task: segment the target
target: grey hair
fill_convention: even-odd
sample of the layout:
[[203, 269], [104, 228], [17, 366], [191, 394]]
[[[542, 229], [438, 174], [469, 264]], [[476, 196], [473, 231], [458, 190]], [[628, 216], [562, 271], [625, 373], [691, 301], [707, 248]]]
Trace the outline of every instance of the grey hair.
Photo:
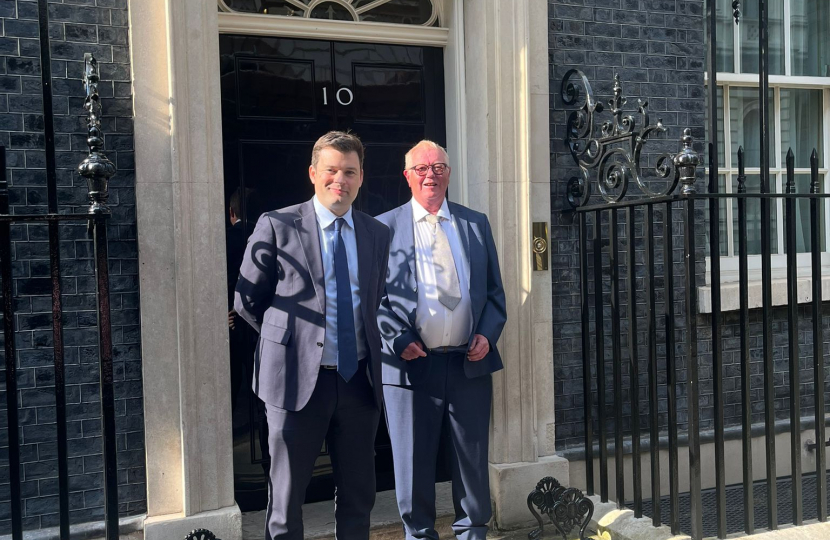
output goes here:
[[449, 164], [449, 157], [445, 148], [438, 144], [432, 141], [424, 139], [419, 142], [408, 151], [405, 156], [405, 169], [408, 169], [412, 167], [412, 156], [416, 150], [425, 149], [433, 149], [438, 150], [444, 154], [447, 164]]

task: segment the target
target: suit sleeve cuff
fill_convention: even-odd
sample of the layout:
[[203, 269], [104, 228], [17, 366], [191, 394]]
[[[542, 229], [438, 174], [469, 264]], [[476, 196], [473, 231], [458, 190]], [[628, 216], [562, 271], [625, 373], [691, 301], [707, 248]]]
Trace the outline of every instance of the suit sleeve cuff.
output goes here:
[[407, 330], [397, 337], [393, 342], [393, 350], [396, 356], [400, 357], [402, 353], [410, 343], [414, 342], [419, 340], [419, 336], [415, 332], [411, 330]]

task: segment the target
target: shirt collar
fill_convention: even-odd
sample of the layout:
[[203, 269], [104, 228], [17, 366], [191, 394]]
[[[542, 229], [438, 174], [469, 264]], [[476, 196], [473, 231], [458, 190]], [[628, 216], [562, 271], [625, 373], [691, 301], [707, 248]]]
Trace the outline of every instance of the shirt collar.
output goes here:
[[[413, 196], [411, 200], [413, 211], [413, 218], [416, 223], [424, 219], [429, 213], [422, 205], [416, 201]], [[451, 215], [446, 198], [445, 197], [437, 214], [441, 219], [451, 220]]]
[[331, 226], [334, 221], [339, 217], [342, 217], [351, 228], [354, 229], [353, 214], [352, 207], [342, 216], [337, 216], [327, 208], [321, 204], [315, 194], [312, 200], [319, 225], [320, 225], [321, 229], [326, 229]]

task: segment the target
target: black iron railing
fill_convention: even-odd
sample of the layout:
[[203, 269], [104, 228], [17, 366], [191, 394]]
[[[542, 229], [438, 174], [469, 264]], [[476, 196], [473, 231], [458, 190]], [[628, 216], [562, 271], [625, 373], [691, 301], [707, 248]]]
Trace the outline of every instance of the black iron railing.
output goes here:
[[[787, 503], [789, 521], [798, 526], [804, 522], [803, 475], [815, 473], [814, 506], [809, 513], [823, 522], [828, 517], [824, 443], [810, 446], [816, 453], [816, 469], [805, 471], [801, 459], [806, 441], [802, 440], [801, 417], [812, 414], [816, 441], [825, 441], [825, 353], [823, 349], [821, 231], [824, 214], [820, 204], [830, 202], [830, 195], [821, 193], [817, 159], [813, 155], [810, 193], [796, 193], [792, 152], [788, 156], [786, 193], [747, 193], [742, 150], [738, 154], [741, 172], [736, 193], [688, 193], [579, 207], [575, 210], [580, 232], [580, 249], [584, 387], [586, 483], [590, 495], [596, 488], [594, 475], [595, 441], [599, 440], [599, 493], [603, 501], [609, 500], [609, 454], [613, 453], [616, 501], [621, 507], [630, 502], [638, 518], [643, 515], [642, 481], [647, 477], [651, 485], [649, 512], [655, 526], [662, 525], [660, 481], [668, 474], [669, 525], [674, 533], [681, 533], [681, 517], [691, 519], [686, 532], [696, 539], [710, 534], [723, 538], [737, 530], [754, 533], [756, 520], [752, 458], [752, 407], [762, 405], [765, 422], [765, 447], [773, 447], [776, 434], [775, 374], [781, 376], [763, 354], [763, 385], [752, 384], [752, 338], [767, 342], [765, 323], [759, 337], [750, 333], [747, 229], [770, 229], [770, 220], [748, 223], [747, 204], [783, 200], [787, 266], [786, 339], [790, 456]], [[743, 524], [727, 523], [727, 467], [739, 466], [724, 460], [726, 395], [720, 290], [723, 283], [719, 266], [719, 207], [734, 202], [737, 208], [737, 235], [739, 267], [739, 345]], [[810, 210], [811, 340], [812, 382], [800, 379], [801, 359], [809, 354], [799, 349], [798, 268], [796, 257], [796, 204], [806, 200]], [[714, 515], [703, 514], [701, 476], [701, 407], [712, 407], [714, 453]], [[704, 226], [709, 231], [711, 315], [698, 314], [698, 284], [703, 257], [695, 245]], [[781, 499], [778, 492], [779, 476], [774, 467], [765, 487], [764, 521], [766, 528], [778, 528]], [[680, 438], [685, 439], [689, 457], [689, 493], [680, 492]], [[711, 402], [701, 402], [699, 368], [711, 372]], [[641, 443], [641, 424], [648, 425], [649, 478], [640, 469], [644, 449]], [[658, 440], [667, 435], [668, 472], [661, 471]], [[698, 348], [700, 343], [710, 344], [711, 365], [704, 366]], [[631, 467], [634, 498], [625, 492], [624, 472]], [[773, 320], [773, 304], [769, 300], [762, 305], [763, 319]], [[812, 411], [803, 410], [802, 390], [812, 395]], [[642, 423], [639, 395], [645, 394], [649, 403]], [[698, 338], [698, 328], [711, 324], [711, 337]], [[676, 225], [682, 226], [683, 249], [676, 247]], [[638, 346], [638, 325], [645, 324], [643, 347]], [[753, 404], [753, 393], [763, 389], [763, 402]], [[708, 205], [708, 225], [697, 211]], [[674, 266], [678, 252], [682, 252], [683, 267]], [[624, 401], [624, 377], [628, 377], [628, 399]], [[689, 505], [687, 517], [681, 509], [681, 499]], [[627, 326], [627, 344], [620, 343], [626, 332], [621, 323]], [[661, 297], [662, 309], [658, 309], [655, 297]], [[685, 406], [678, 406], [679, 397], [685, 397]], [[685, 413], [685, 421], [678, 421], [678, 413]], [[609, 390], [614, 404], [606, 403]], [[658, 343], [658, 330], [666, 337]], [[703, 517], [712, 517], [704, 528]], [[664, 412], [658, 402], [666, 400]], [[682, 364], [677, 361], [679, 344]], [[655, 267], [662, 265], [662, 277]]]
[[[758, 521], [771, 530], [778, 528], [785, 507], [789, 522], [800, 526], [804, 521], [805, 473], [816, 503], [809, 513], [823, 522], [827, 517], [824, 357], [822, 327], [822, 223], [826, 218], [820, 206], [830, 199], [821, 189], [816, 150], [811, 156], [810, 193], [797, 193], [793, 151], [788, 152], [785, 193], [770, 193], [768, 175], [754, 194], [747, 191], [743, 149], [738, 150], [738, 193], [718, 193], [715, 145], [709, 144], [709, 193], [697, 193], [696, 181], [697, 156], [689, 130], [684, 133], [681, 153], [657, 156], [654, 178], [647, 180], [640, 170], [641, 153], [650, 133], [665, 131], [661, 122], [650, 124], [645, 103], [640, 102], [641, 129], [633, 117], [622, 114], [621, 84], [616, 80], [610, 106], [611, 119], [601, 124], [596, 118], [604, 111], [581, 71], [571, 70], [562, 84], [562, 101], [570, 105], [584, 98], [584, 104], [569, 116], [566, 141], [582, 174], [569, 182], [568, 199], [573, 206], [579, 229], [585, 431], [586, 486], [589, 494], [595, 493], [594, 456], [598, 452], [600, 498], [609, 500], [609, 456], [613, 452], [616, 502], [622, 507], [630, 503], [637, 517], [649, 513], [655, 526], [663, 524], [663, 503], [668, 503], [667, 521], [673, 533], [688, 532], [695, 540], [711, 534], [721, 538], [738, 531], [753, 533], [756, 527], [756, 491], [763, 494], [763, 513]], [[727, 391], [725, 377], [720, 252], [720, 207], [734, 204], [737, 208], [739, 296], [738, 316], [742, 468], [742, 524], [728, 520], [727, 467], [725, 456]], [[785, 331], [775, 342], [786, 340], [788, 421], [790, 469], [785, 479], [778, 477], [774, 440], [781, 427], [776, 424], [776, 372], [773, 358], [772, 235], [771, 206], [780, 202], [784, 210], [787, 298]], [[799, 325], [797, 219], [796, 205], [807, 201], [810, 233], [812, 341], [812, 381], [802, 381]], [[762, 299], [760, 336], [753, 336], [750, 327], [748, 231], [761, 232]], [[760, 487], [754, 480], [752, 463], [753, 405], [763, 412], [767, 475]], [[703, 499], [701, 448], [701, 409], [710, 414], [714, 455], [714, 484]], [[805, 472], [801, 459], [803, 445], [801, 421], [806, 413], [815, 431], [816, 470]], [[641, 420], [647, 425], [651, 491], [649, 500], [643, 497]], [[699, 286], [708, 259], [710, 315], [699, 314]], [[661, 495], [660, 438], [666, 435], [669, 495]], [[752, 378], [752, 338], [761, 343], [762, 385]], [[681, 493], [680, 440], [688, 452], [688, 492]], [[626, 452], [631, 452], [633, 499], [626, 499]], [[702, 402], [700, 370], [705, 368], [711, 389]], [[760, 206], [762, 219], [748, 223], [748, 204]], [[802, 388], [811, 394], [813, 411], [802, 410]], [[641, 418], [640, 393], [647, 395], [647, 413]], [[643, 319], [645, 330], [642, 351], [638, 330]], [[701, 339], [697, 331], [711, 326], [711, 335]], [[753, 403], [753, 393], [763, 390], [763, 401]], [[666, 181], [665, 189], [654, 191], [654, 181]], [[704, 366], [699, 346], [709, 345]], [[788, 492], [786, 498], [779, 497], [779, 482]], [[634, 185], [641, 193], [625, 198]]]
[[[711, 535], [723, 538], [734, 532], [755, 533], [756, 525], [775, 530], [783, 519], [800, 526], [806, 516], [827, 520], [825, 358], [823, 341], [822, 254], [829, 248], [822, 245], [823, 204], [830, 204], [830, 195], [822, 193], [816, 150], [812, 153], [809, 192], [797, 193], [793, 151], [787, 153], [785, 193], [772, 193], [770, 182], [768, 0], [759, 0], [760, 184], [748, 193], [743, 150], [738, 151], [737, 193], [719, 193], [716, 32], [716, 1], [707, 0], [708, 116], [708, 193], [697, 193], [695, 178], [696, 159], [688, 132], [684, 136], [684, 150], [676, 156], [658, 155], [652, 181], [644, 178], [640, 170], [641, 152], [651, 133], [666, 131], [661, 122], [650, 124], [646, 102], [640, 102], [640, 130], [635, 129], [635, 118], [623, 114], [619, 80], [609, 103], [612, 117], [595, 130], [603, 105], [594, 97], [589, 83], [578, 70], [570, 70], [562, 82], [562, 101], [569, 106], [584, 98], [584, 104], [569, 117], [565, 140], [582, 175], [569, 181], [567, 196], [578, 222], [581, 292], [586, 478], [588, 494], [595, 493], [594, 461], [597, 456], [601, 500], [609, 500], [609, 457], [613, 451], [616, 501], [622, 507], [630, 504], [638, 518], [648, 513], [656, 527], [666, 521], [675, 534], [682, 529], [696, 539]], [[721, 253], [721, 207], [736, 207], [738, 294], [737, 316], [723, 313]], [[734, 434], [736, 426], [726, 427], [726, 407], [735, 407], [734, 396], [728, 402], [724, 356], [733, 353], [739, 365], [739, 409], [742, 462], [741, 483], [727, 487], [728, 472], [738, 464], [726, 462], [727, 431]], [[772, 269], [773, 207], [784, 209], [785, 254], [786, 276], [785, 323], [776, 322]], [[809, 227], [810, 289], [809, 310], [798, 310], [797, 208], [809, 207], [809, 218], [800, 218], [802, 227]], [[704, 494], [701, 471], [701, 409], [707, 413], [713, 450], [714, 485]], [[760, 327], [755, 336], [750, 325], [749, 257], [760, 259]], [[779, 478], [774, 437], [783, 431], [789, 433], [789, 474]], [[766, 480], [754, 482], [752, 437], [764, 436]], [[786, 427], [776, 415], [776, 375], [786, 380]], [[725, 351], [724, 328], [737, 320], [738, 351]], [[681, 493], [680, 444], [688, 450], [688, 492]], [[774, 349], [786, 342], [787, 375], [775, 370]], [[650, 494], [643, 496], [642, 452], [650, 452]], [[741, 524], [729, 518], [735, 501], [726, 494], [741, 489]], [[625, 459], [630, 451], [633, 497], [626, 499]], [[815, 453], [815, 470], [805, 470], [801, 456], [804, 449]], [[749, 255], [749, 233], [760, 235], [759, 255]], [[708, 295], [710, 314], [698, 313], [699, 290]], [[802, 440], [804, 418], [815, 433], [815, 442]], [[741, 0], [732, 2], [734, 24], [740, 23]], [[809, 359], [813, 380], [803, 379], [800, 368]], [[704, 381], [712, 386], [701, 399], [700, 370], [706, 370]], [[660, 450], [668, 450], [668, 471], [661, 470]], [[763, 430], [753, 429], [753, 414], [763, 417]], [[810, 331], [799, 331], [799, 321], [810, 316]], [[699, 289], [707, 261], [709, 274], [707, 287]], [[760, 208], [760, 218], [749, 219], [751, 204]], [[669, 495], [661, 494], [661, 479], [668, 478]], [[664, 190], [653, 190], [654, 179], [666, 182]], [[761, 364], [759, 374], [752, 373], [752, 359]], [[640, 394], [647, 398], [647, 407], [640, 407]], [[630, 186], [640, 192], [626, 198]], [[609, 412], [608, 393], [612, 396], [613, 410]], [[712, 332], [700, 338], [699, 329]]]
[[59, 532], [61, 540], [70, 539], [69, 475], [68, 470], [66, 392], [61, 294], [60, 227], [64, 223], [87, 223], [94, 247], [98, 323], [101, 406], [102, 410], [106, 539], [118, 539], [118, 497], [117, 490], [115, 413], [113, 383], [113, 363], [110, 315], [107, 249], [107, 227], [110, 211], [106, 204], [108, 179], [115, 174], [115, 167], [102, 152], [103, 140], [100, 121], [101, 111], [98, 90], [99, 75], [97, 62], [90, 54], [86, 54], [84, 83], [86, 90], [84, 108], [87, 114], [89, 154], [78, 167], [78, 173], [87, 180], [90, 202], [87, 213], [59, 213], [53, 120], [50, 45], [49, 41], [47, 0], [38, 0], [41, 56], [47, 189], [47, 213], [40, 215], [12, 215], [10, 211], [6, 164], [4, 147], [0, 147], [0, 277], [3, 295], [3, 326], [5, 353], [5, 378], [12, 539], [19, 540], [23, 537], [23, 519], [21, 491], [19, 421], [14, 305], [11, 224], [47, 224], [48, 229], [52, 316], [57, 441]]

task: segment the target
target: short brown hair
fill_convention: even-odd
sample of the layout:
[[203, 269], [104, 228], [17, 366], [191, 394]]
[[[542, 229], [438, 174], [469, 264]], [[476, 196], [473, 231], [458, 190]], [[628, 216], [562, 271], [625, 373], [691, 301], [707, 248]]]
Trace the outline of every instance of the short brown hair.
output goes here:
[[339, 131], [329, 131], [318, 139], [314, 145], [312, 152], [311, 163], [312, 167], [316, 167], [319, 157], [319, 152], [326, 148], [332, 148], [344, 154], [354, 152], [358, 155], [361, 170], [363, 169], [364, 153], [364, 147], [360, 139], [354, 133]]

